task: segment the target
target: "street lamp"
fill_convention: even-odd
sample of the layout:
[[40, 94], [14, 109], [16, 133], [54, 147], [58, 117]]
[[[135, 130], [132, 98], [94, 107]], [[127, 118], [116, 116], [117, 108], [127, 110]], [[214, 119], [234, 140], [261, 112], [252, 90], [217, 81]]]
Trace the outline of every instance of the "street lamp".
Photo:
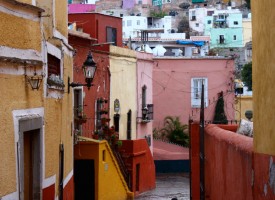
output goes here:
[[44, 75], [39, 75], [35, 72], [37, 71], [35, 69], [34, 72], [33, 76], [28, 76], [26, 75], [27, 80], [28, 82], [31, 86], [32, 90], [38, 90], [42, 82], [43, 76]]
[[145, 120], [147, 119], [148, 110], [147, 106], [146, 106], [142, 108], [142, 119]]
[[96, 64], [93, 59], [91, 52], [90, 51], [87, 57], [87, 58], [83, 64], [83, 66], [82, 67], [85, 78], [85, 80], [86, 84], [80, 83], [73, 83], [75, 82], [70, 83], [70, 77], [68, 77], [68, 93], [70, 93], [70, 87], [75, 88], [73, 87], [83, 86], [87, 86], [88, 89], [88, 91], [93, 84], [92, 83], [96, 70], [97, 67]]

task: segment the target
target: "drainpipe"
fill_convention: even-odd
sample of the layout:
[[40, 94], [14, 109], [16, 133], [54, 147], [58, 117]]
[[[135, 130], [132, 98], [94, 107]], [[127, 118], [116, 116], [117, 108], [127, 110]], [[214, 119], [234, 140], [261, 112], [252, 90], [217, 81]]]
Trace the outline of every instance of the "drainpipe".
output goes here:
[[61, 142], [60, 147], [60, 169], [59, 184], [59, 200], [63, 200], [63, 183], [64, 167], [64, 146]]

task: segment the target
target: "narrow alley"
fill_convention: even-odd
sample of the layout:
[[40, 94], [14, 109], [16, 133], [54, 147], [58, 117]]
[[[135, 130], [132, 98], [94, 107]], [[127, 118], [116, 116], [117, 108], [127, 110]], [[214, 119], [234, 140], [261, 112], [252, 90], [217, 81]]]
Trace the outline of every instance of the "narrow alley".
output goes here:
[[157, 174], [156, 181], [156, 189], [140, 194], [139, 196], [134, 199], [137, 200], [151, 200], [155, 199], [160, 200], [170, 200], [174, 198], [178, 200], [189, 200], [190, 198], [189, 182], [189, 178], [187, 174]]

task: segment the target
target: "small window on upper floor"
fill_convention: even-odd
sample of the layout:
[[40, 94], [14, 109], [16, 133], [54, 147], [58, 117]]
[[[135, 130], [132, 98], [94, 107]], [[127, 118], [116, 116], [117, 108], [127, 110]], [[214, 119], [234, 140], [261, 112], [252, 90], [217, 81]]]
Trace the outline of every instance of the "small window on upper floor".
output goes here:
[[237, 40], [237, 36], [235, 35], [233, 35], [233, 40]]
[[123, 27], [125, 27], [125, 21], [123, 21]]
[[140, 20], [137, 20], [137, 25], [140, 25]]
[[209, 20], [207, 22], [208, 24], [212, 24], [210, 23], [213, 21]]
[[107, 39], [106, 37], [107, 42], [113, 42], [112, 45], [116, 46], [117, 44], [117, 29], [115, 28], [110, 27], [106, 27], [106, 33]]
[[194, 24], [197, 26], [195, 27], [199, 27], [199, 23]]
[[234, 25], [238, 25], [238, 21], [234, 21]]
[[59, 76], [61, 75], [60, 73], [61, 71], [60, 66], [61, 68], [60, 63], [60, 59], [59, 59], [56, 57], [50, 54], [47, 54], [48, 58], [48, 76], [50, 77], [52, 75]]
[[127, 26], [132, 26], [132, 21], [131, 20], [127, 20]]

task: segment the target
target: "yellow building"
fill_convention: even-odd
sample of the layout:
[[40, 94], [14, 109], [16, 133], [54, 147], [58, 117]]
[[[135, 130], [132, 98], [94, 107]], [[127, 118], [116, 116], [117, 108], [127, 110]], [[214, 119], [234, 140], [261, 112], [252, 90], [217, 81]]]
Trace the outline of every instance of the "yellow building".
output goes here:
[[248, 18], [243, 18], [242, 22], [243, 28], [243, 38], [244, 44], [243, 43], [244, 47], [246, 43], [252, 41], [252, 26], [251, 13], [250, 15], [249, 13]]
[[[137, 110], [137, 80], [136, 55], [135, 51], [130, 50], [126, 48], [121, 48], [113, 46], [110, 46], [110, 67], [111, 77], [110, 92], [111, 90], [110, 99], [110, 116], [113, 116], [115, 114], [114, 109], [114, 103], [113, 103], [116, 99], [119, 100], [120, 105], [120, 109], [117, 113], [120, 114], [119, 127], [119, 135], [120, 139], [136, 139], [136, 134], [137, 126], [136, 128]], [[115, 124], [112, 120], [110, 124]], [[130, 125], [127, 124], [130, 122]]]
[[275, 130], [274, 126], [275, 118], [274, 112], [275, 104], [275, 94], [274, 89], [275, 73], [275, 69], [274, 65], [275, 61], [274, 38], [275, 31], [273, 23], [271, 19], [275, 19], [275, 13], [273, 9], [273, 1], [266, 1], [263, 3], [259, 1], [253, 0], [252, 2], [253, 24], [253, 85], [254, 107], [254, 148], [256, 152], [271, 155], [275, 155]]
[[[67, 36], [67, 0], [62, 0], [10, 0], [0, 2], [0, 92], [1, 96], [0, 117], [1, 126], [0, 131], [0, 157], [1, 161], [0, 174], [0, 196], [1, 200], [10, 199], [50, 199], [61, 198], [66, 195], [67, 199], [73, 199], [73, 152], [72, 117], [72, 96], [66, 93], [68, 76], [72, 77], [72, 48], [68, 45]], [[30, 84], [37, 76], [42, 82], [38, 89], [32, 89]]]

